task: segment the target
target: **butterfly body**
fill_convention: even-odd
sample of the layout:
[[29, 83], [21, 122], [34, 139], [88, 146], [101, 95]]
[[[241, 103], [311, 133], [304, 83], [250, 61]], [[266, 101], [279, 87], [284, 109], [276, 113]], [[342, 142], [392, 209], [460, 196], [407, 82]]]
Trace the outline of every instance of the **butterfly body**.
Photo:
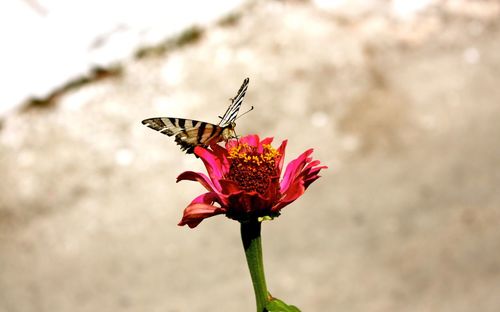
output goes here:
[[249, 78], [246, 78], [232, 102], [229, 106], [218, 125], [206, 122], [196, 120], [170, 117], [158, 117], [146, 119], [142, 121], [143, 124], [168, 136], [174, 136], [176, 144], [180, 145], [181, 150], [187, 153], [193, 153], [196, 146], [206, 146], [235, 137], [235, 121], [244, 96], [248, 87]]
[[168, 117], [158, 117], [144, 120], [142, 123], [155, 130], [168, 136], [175, 136], [175, 141], [180, 147], [182, 151], [186, 151], [186, 153], [193, 153], [196, 146], [205, 146], [225, 140], [228, 140], [234, 136], [234, 123], [224, 127], [217, 125], [201, 121], [188, 119]]

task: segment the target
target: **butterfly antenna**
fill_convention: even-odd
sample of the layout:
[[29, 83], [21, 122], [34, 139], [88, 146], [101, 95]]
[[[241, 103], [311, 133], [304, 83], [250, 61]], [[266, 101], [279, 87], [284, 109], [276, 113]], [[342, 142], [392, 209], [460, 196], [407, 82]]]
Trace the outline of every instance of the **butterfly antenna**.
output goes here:
[[254, 106], [250, 106], [252, 107], [247, 111], [238, 116], [235, 120], [239, 119], [239, 118], [248, 113], [254, 109]]
[[236, 132], [234, 128], [233, 130], [234, 134], [234, 139], [235, 137], [239, 145], [239, 137]]

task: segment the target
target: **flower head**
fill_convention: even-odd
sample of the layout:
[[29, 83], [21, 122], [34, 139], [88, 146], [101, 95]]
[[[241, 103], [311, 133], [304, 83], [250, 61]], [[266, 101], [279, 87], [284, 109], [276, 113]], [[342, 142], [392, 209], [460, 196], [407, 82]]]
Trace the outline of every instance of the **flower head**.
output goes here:
[[178, 225], [187, 225], [192, 228], [196, 227], [203, 219], [220, 214], [224, 214], [228, 217], [242, 222], [259, 218], [274, 218], [280, 214], [280, 210], [301, 196], [312, 182], [319, 178], [318, 172], [327, 166], [319, 166], [320, 162], [311, 158], [313, 149], [309, 149], [288, 164], [281, 179], [285, 151], [287, 140], [283, 141], [277, 149], [271, 146], [273, 138], [266, 138], [261, 141], [257, 135], [249, 135], [236, 140], [229, 140], [224, 148], [216, 144], [211, 145], [209, 149], [201, 147], [196, 147], [194, 153], [201, 158], [208, 172], [208, 176], [202, 173], [187, 171], [178, 176], [177, 182], [183, 180], [199, 181], [208, 191], [194, 199], [186, 208], [182, 219]]

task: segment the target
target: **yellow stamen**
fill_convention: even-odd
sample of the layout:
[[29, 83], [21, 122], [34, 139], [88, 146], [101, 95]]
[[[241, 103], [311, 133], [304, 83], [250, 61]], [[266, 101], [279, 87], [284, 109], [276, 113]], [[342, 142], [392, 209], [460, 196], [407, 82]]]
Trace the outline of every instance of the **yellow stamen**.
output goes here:
[[243, 190], [250, 191], [256, 191], [262, 194], [264, 194], [270, 186], [271, 177], [276, 177], [279, 173], [276, 167], [276, 160], [281, 154], [269, 144], [264, 144], [261, 152], [259, 152], [257, 148], [246, 143], [242, 143], [231, 148], [228, 152], [231, 165], [229, 172], [226, 177], [227, 178], [238, 183]]

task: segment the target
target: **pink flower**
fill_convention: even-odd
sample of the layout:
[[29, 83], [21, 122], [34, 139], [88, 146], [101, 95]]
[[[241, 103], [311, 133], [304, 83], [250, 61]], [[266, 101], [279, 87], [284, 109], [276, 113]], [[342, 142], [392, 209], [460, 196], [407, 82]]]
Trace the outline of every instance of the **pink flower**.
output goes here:
[[178, 176], [177, 181], [186, 180], [197, 181], [205, 187], [207, 192], [197, 197], [185, 208], [182, 220], [179, 225], [187, 225], [192, 228], [196, 227], [203, 219], [220, 214], [224, 214], [228, 217], [242, 222], [259, 218], [273, 218], [279, 215], [281, 209], [294, 201], [302, 195], [310, 184], [320, 177], [318, 173], [327, 166], [319, 166], [320, 161], [313, 160], [311, 156], [313, 149], [309, 149], [287, 165], [283, 176], [280, 180], [284, 159], [286, 140], [276, 149], [271, 146], [273, 138], [267, 138], [261, 141], [258, 135], [249, 135], [236, 140], [227, 141], [225, 148], [213, 143], [210, 148], [195, 147], [195, 154], [201, 158], [209, 175], [188, 170]]

